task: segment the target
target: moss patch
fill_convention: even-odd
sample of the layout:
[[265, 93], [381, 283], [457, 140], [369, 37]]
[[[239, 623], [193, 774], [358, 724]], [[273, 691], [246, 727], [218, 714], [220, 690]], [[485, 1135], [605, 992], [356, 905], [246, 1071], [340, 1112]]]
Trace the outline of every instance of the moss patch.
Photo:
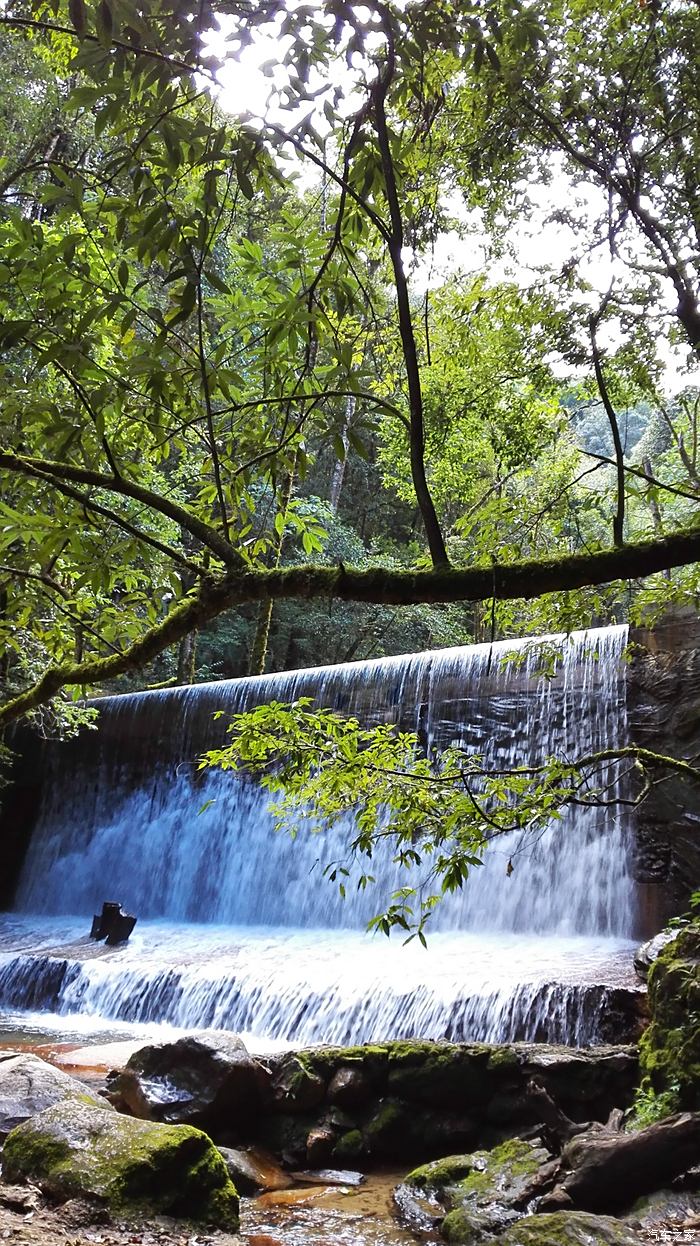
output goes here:
[[479, 1204], [497, 1201], [505, 1196], [509, 1199], [537, 1172], [540, 1166], [548, 1161], [550, 1156], [542, 1147], [519, 1138], [513, 1138], [488, 1151], [475, 1152], [469, 1158], [471, 1166], [469, 1174], [459, 1183], [454, 1196], [463, 1199], [472, 1199]]
[[405, 1184], [420, 1190], [433, 1190], [438, 1191], [449, 1185], [455, 1184], [468, 1176], [473, 1167], [473, 1157], [468, 1154], [448, 1157], [425, 1164], [413, 1170], [405, 1179]]
[[355, 1161], [361, 1158], [366, 1152], [365, 1144], [361, 1130], [353, 1129], [344, 1133], [338, 1140], [333, 1150], [333, 1156], [335, 1160], [345, 1162]]
[[614, 1218], [606, 1216], [597, 1216], [582, 1212], [559, 1212], [525, 1217], [498, 1237], [498, 1246], [638, 1246], [639, 1238], [632, 1230]]
[[653, 1098], [659, 1098], [657, 1117], [679, 1109], [700, 1110], [700, 916], [696, 916], [661, 953], [650, 969], [648, 979], [649, 1001], [652, 1020], [641, 1040], [640, 1049], [641, 1093], [639, 1100], [642, 1118], [650, 1119], [653, 1114]]

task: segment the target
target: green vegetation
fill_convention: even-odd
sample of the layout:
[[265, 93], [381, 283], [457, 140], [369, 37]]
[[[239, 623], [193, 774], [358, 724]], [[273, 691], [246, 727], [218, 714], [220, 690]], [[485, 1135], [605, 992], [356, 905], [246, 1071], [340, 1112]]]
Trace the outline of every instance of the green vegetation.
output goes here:
[[648, 983], [651, 1021], [641, 1040], [640, 1049], [641, 1084], [635, 1104], [634, 1123], [641, 1126], [679, 1110], [698, 1110], [700, 1106], [700, 913], [696, 904], [694, 914], [672, 942], [666, 945], [650, 969]]
[[[700, 8], [691, 0], [665, 4], [451, 3], [201, 4], [195, 13], [154, 0], [9, 0], [0, 14], [0, 382], [0, 729], [27, 716], [43, 734], [68, 734], [91, 720], [81, 698], [90, 692], [292, 667], [627, 617], [650, 619], [668, 602], [698, 602], [700, 269], [698, 197]], [[332, 820], [365, 802], [350, 853], [365, 857], [358, 885], [369, 882], [372, 842], [395, 829], [398, 861], [429, 864], [422, 894], [398, 894], [377, 924], [419, 932], [436, 901], [479, 863], [488, 838], [514, 826], [534, 833], [624, 756], [639, 767], [640, 791], [682, 762], [624, 749], [512, 776], [481, 775], [449, 751], [435, 772], [412, 738], [274, 707], [210, 761], [269, 772], [285, 742], [287, 789], [278, 814]], [[238, 59], [254, 57], [271, 88], [264, 118], [242, 114], [221, 84]], [[323, 792], [310, 764], [310, 740], [322, 758]], [[440, 267], [446, 244], [459, 262]], [[345, 887], [344, 861], [329, 867]]]
[[[192, 14], [154, 0], [135, 8], [128, 0], [33, 0], [5, 6], [0, 17], [0, 275], [1, 412], [0, 649], [4, 724], [27, 714], [53, 734], [72, 728], [81, 713], [68, 702], [111, 681], [160, 683], [360, 657], [632, 614], [644, 618], [664, 600], [697, 600], [698, 396], [698, 6], [689, 0], [674, 5], [510, 4], [373, 4], [356, 10], [341, 0], [290, 7], [204, 3]], [[215, 74], [264, 47], [272, 97], [266, 121], [229, 112]], [[437, 260], [447, 237], [461, 264], [444, 273]], [[588, 261], [599, 254], [614, 262], [603, 280]], [[527, 268], [527, 233], [545, 240]], [[675, 349], [673, 393], [661, 363]]]

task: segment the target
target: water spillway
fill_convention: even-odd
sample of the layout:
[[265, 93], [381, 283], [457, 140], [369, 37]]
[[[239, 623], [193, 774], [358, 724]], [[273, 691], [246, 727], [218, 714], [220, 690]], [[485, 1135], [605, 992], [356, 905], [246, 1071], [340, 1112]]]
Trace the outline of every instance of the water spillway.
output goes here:
[[[324, 865], [347, 854], [348, 824], [319, 835], [302, 831], [294, 841], [274, 831], [266, 793], [228, 773], [197, 773], [196, 757], [223, 740], [228, 717], [267, 700], [290, 702], [304, 695], [370, 722], [391, 721], [418, 732], [427, 749], [455, 742], [500, 768], [537, 763], [552, 755], [575, 757], [626, 740], [624, 662], [626, 628], [614, 627], [533, 641], [511, 641], [100, 700], [99, 730], [46, 751], [41, 806], [18, 887], [16, 926], [26, 944], [9, 943], [0, 957], [0, 1008], [178, 1025], [219, 1025], [290, 1041], [356, 1041], [395, 1036], [596, 1040], [602, 1035], [605, 1009], [624, 977], [620, 959], [634, 926], [634, 888], [629, 869], [628, 826], [618, 807], [577, 808], [539, 835], [514, 837], [494, 845], [463, 890], [443, 900], [428, 953], [385, 944], [359, 933], [392, 892], [406, 880], [387, 849], [372, 858], [376, 886], [360, 892], [347, 884], [345, 900], [322, 875]], [[108, 893], [139, 914], [140, 924], [129, 948], [96, 958], [26, 950], [27, 931], [34, 922], [36, 944], [60, 944], [56, 919], [96, 912]], [[79, 927], [70, 923], [60, 937], [77, 938]]]

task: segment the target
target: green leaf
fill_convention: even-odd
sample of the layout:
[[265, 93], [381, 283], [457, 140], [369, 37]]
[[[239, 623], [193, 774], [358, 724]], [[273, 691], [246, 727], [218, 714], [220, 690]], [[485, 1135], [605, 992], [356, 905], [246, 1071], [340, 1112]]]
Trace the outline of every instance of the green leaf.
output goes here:
[[87, 28], [87, 15], [85, 5], [83, 0], [69, 0], [68, 7], [70, 20], [79, 38], [81, 38], [85, 35]]
[[230, 294], [231, 292], [230, 288], [222, 278], [212, 269], [205, 269], [204, 275], [209, 283], [217, 290], [225, 294]]

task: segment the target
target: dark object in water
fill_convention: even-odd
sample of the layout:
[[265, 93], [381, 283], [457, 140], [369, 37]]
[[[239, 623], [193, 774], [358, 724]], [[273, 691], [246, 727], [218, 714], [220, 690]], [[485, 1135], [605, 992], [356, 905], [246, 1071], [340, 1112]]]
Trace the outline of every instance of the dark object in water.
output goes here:
[[119, 902], [104, 902], [101, 915], [94, 915], [90, 935], [92, 939], [100, 940], [104, 939], [108, 945], [112, 946], [127, 942], [136, 924], [137, 918], [124, 912]]

